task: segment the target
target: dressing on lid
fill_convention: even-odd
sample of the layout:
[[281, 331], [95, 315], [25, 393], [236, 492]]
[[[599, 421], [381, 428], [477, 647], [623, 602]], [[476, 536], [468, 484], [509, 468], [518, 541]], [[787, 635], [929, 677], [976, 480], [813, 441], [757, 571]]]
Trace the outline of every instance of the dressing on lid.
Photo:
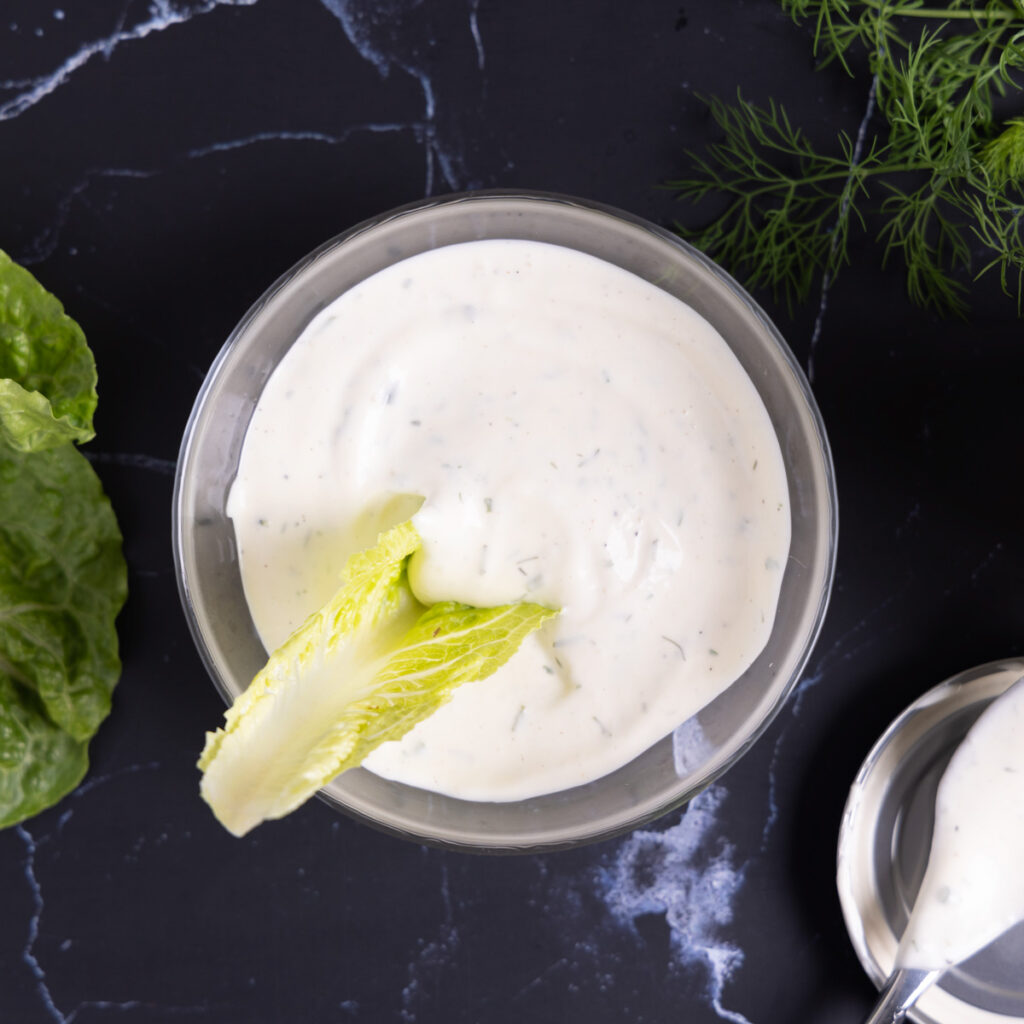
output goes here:
[[345, 558], [412, 513], [424, 543], [409, 569], [418, 598], [491, 606], [525, 599], [562, 610], [487, 681], [463, 685], [449, 703], [399, 741], [379, 747], [363, 764], [380, 775], [469, 800], [514, 800], [568, 788], [600, 777], [628, 762], [712, 700], [749, 667], [770, 634], [790, 542], [788, 491], [782, 456], [769, 417], [752, 383], [721, 336], [690, 307], [639, 277], [591, 256], [547, 243], [492, 239], [444, 247], [399, 262], [346, 291], [313, 319], [270, 377], [252, 417], [229, 500], [247, 602], [264, 645], [271, 651], [334, 593]]
[[897, 953], [896, 965], [929, 969], [949, 967], [968, 958], [1024, 918], [1024, 683], [1022, 678], [982, 713], [954, 754], [940, 782], [936, 797], [934, 833], [926, 872]]

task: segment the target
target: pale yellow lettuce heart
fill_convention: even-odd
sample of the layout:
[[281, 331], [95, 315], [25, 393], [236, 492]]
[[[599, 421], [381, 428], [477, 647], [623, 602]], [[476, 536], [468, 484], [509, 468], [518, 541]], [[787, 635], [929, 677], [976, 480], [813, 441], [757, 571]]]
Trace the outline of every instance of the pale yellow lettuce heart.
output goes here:
[[312, 615], [278, 650], [226, 714], [224, 727], [209, 735], [198, 765], [204, 772], [200, 791], [226, 829], [241, 836], [265, 819], [281, 817], [297, 807], [339, 773], [357, 765], [379, 744], [400, 738], [449, 699], [457, 686], [488, 677], [511, 657], [525, 637], [557, 612], [528, 602], [483, 610], [448, 601], [425, 608], [414, 598], [407, 580], [407, 559], [421, 544], [415, 529], [409, 521], [381, 535], [376, 547], [353, 556], [346, 565], [341, 588], [322, 609]]

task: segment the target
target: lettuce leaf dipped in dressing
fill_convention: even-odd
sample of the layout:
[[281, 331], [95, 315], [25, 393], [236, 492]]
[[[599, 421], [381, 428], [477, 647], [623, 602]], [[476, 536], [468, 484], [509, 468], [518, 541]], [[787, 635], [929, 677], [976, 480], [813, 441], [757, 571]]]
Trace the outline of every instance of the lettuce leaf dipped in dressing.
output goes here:
[[446, 601], [425, 609], [413, 596], [407, 577], [408, 560], [422, 542], [410, 521], [382, 534], [375, 547], [352, 557], [346, 565], [341, 588], [280, 647], [226, 714], [224, 727], [208, 735], [198, 767], [204, 772], [200, 791], [222, 824], [235, 835], [243, 835], [263, 820], [281, 817], [296, 808], [339, 773], [356, 766], [380, 744], [399, 738], [444, 704], [460, 684], [485, 679], [507, 661], [527, 635], [558, 612], [535, 604], [523, 603], [483, 609]]

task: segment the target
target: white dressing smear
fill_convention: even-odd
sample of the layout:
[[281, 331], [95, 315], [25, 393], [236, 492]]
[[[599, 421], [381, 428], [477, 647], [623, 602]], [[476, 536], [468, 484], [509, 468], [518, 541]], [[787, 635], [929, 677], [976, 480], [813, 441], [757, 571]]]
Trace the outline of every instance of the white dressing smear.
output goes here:
[[269, 651], [333, 594], [345, 558], [412, 513], [424, 544], [409, 571], [415, 591], [424, 602], [450, 599], [486, 607], [527, 599], [563, 610], [490, 679], [460, 687], [452, 701], [399, 742], [382, 745], [364, 764], [382, 776], [470, 800], [515, 800], [568, 788], [600, 777], [628, 762], [714, 699], [750, 665], [769, 637], [789, 548], [790, 516], [786, 476], [778, 441], [757, 391], [721, 336], [691, 308], [648, 282], [592, 256], [545, 243], [490, 239], [446, 247], [400, 261], [344, 293], [314, 318], [268, 380], [249, 426], [228, 507], [236, 532], [244, 588], [254, 622]]
[[897, 953], [896, 965], [929, 969], [950, 967], [970, 957], [1024, 918], [1024, 682], [1022, 678], [983, 712], [954, 754], [940, 782], [936, 797], [934, 833], [926, 872]]

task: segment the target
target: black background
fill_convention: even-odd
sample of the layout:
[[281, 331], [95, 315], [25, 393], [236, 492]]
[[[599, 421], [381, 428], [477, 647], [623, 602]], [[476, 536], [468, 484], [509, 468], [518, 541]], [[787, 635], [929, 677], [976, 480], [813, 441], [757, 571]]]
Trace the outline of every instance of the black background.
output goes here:
[[[125, 669], [111, 717], [94, 740], [88, 781], [55, 809], [0, 835], [0, 1023], [213, 1021], [596, 1022], [860, 1020], [874, 997], [847, 939], [834, 888], [835, 842], [845, 794], [863, 756], [894, 715], [924, 690], [968, 665], [1022, 653], [1020, 396], [1024, 379], [1022, 324], [1011, 301], [982, 283], [967, 320], [943, 320], [909, 305], [897, 267], [883, 272], [870, 238], [855, 239], [852, 264], [826, 292], [792, 314], [759, 293], [812, 379], [834, 450], [840, 497], [840, 554], [831, 610], [797, 699], [697, 811], [667, 816], [644, 835], [548, 856], [491, 859], [423, 848], [380, 835], [317, 802], [239, 842], [220, 830], [198, 798], [194, 759], [223, 708], [194, 651], [177, 598], [169, 539], [174, 460], [190, 407], [211, 360], [248, 305], [301, 255], [363, 218], [426, 195], [473, 187], [530, 187], [577, 194], [668, 224], [685, 212], [662, 184], [685, 170], [685, 152], [715, 137], [699, 95], [778, 97], [815, 139], [859, 127], [870, 82], [813, 68], [808, 35], [771, 0], [619, 0], [259, 0], [253, 4], [180, 0], [175, 5], [99, 0], [53, 4], [8, 0], [0, 13], [0, 246], [33, 270], [84, 327], [100, 366], [98, 436], [87, 448], [124, 528], [131, 595], [119, 623]], [[711, 905], [706, 890], [721, 867], [727, 886]]]

